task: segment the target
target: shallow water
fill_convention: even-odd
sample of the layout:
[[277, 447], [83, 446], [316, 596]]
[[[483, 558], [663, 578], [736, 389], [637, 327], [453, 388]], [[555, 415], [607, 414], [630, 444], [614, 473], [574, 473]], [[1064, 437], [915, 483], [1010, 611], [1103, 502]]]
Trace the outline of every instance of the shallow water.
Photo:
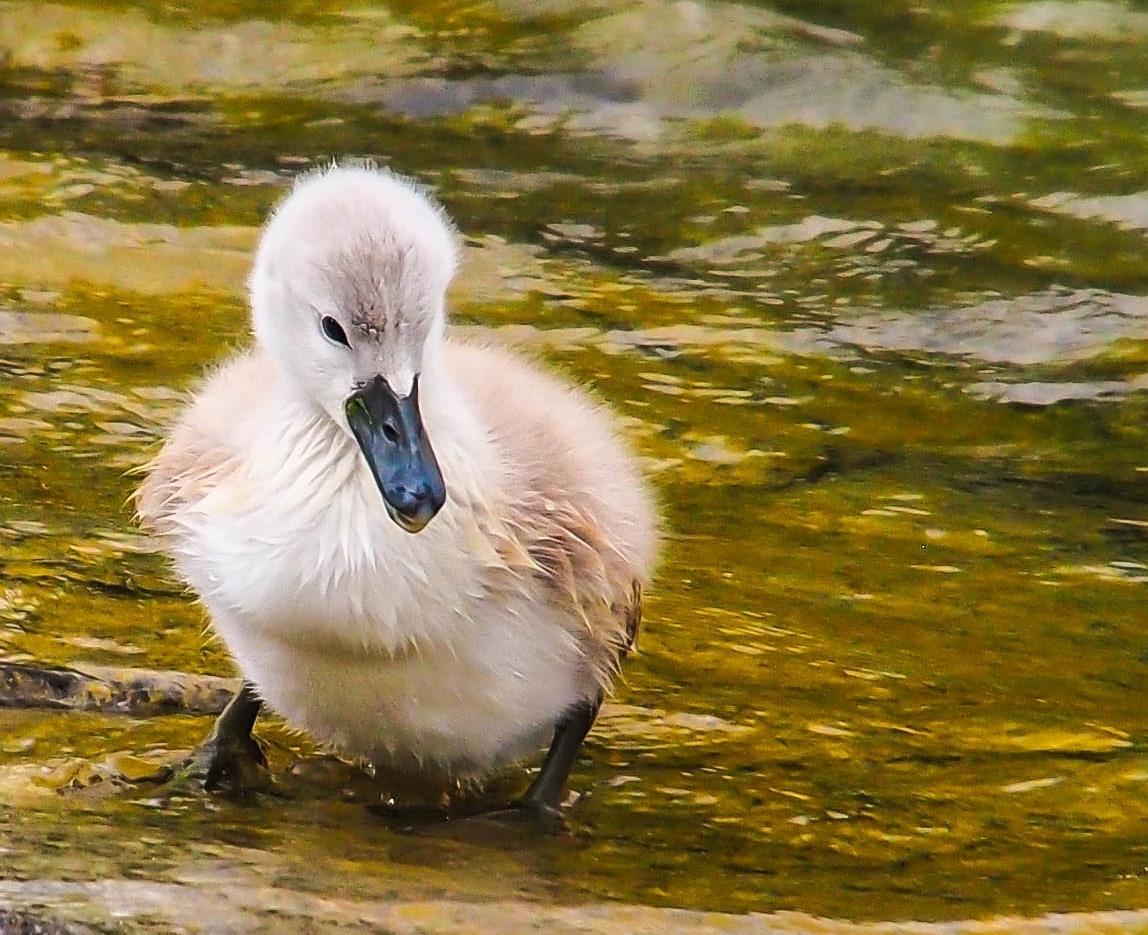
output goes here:
[[[1142, 609], [1148, 574], [1148, 242], [1148, 5], [1102, 2], [840, 5], [667, 2], [425, 3], [184, 6], [12, 1], [0, 10], [0, 662], [107, 664], [228, 675], [229, 660], [130, 519], [131, 477], [203, 366], [247, 339], [242, 283], [259, 224], [293, 174], [339, 155], [371, 156], [433, 186], [458, 222], [468, 249], [451, 302], [460, 329], [494, 329], [593, 387], [623, 414], [656, 482], [672, 533], [637, 657], [576, 767], [572, 836], [534, 843], [482, 824], [406, 832], [365, 810], [377, 789], [276, 724], [264, 728], [286, 794], [243, 805], [208, 799], [164, 804], [125, 784], [200, 738], [210, 719], [0, 709], [0, 898], [102, 923], [125, 908], [88, 881], [136, 881], [137, 910], [119, 931], [183, 930], [195, 920], [159, 912], [172, 883], [219, 895], [237, 880], [272, 888], [234, 912], [236, 930], [253, 931], [277, 912], [331, 926], [368, 902], [505, 900], [521, 906], [627, 904], [734, 913], [790, 911], [849, 920], [955, 920], [1148, 907], [1148, 637]], [[1145, 928], [1139, 914], [1079, 918], [1083, 928]], [[338, 913], [282, 907], [315, 896], [344, 901]], [[643, 916], [642, 925], [685, 928], [686, 916]], [[427, 908], [428, 930], [452, 930]]]

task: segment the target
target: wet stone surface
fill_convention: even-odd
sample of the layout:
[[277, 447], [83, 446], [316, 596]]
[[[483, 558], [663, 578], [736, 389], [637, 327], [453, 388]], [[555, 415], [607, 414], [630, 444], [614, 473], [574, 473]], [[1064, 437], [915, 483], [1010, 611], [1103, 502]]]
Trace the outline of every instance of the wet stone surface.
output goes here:
[[[1148, 582], [1148, 67], [1145, 6], [1104, 0], [825, 6], [666, 0], [428, 3], [192, 6], [0, 2], [0, 665], [105, 673], [141, 670], [232, 678], [231, 662], [131, 518], [132, 476], [205, 366], [247, 339], [244, 282], [258, 227], [295, 174], [339, 156], [370, 157], [430, 185], [456, 219], [466, 247], [451, 301], [456, 328], [518, 345], [592, 387], [619, 411], [655, 482], [672, 536], [646, 610], [642, 646], [575, 767], [568, 835], [537, 841], [484, 822], [396, 821], [378, 806], [419, 796], [331, 757], [274, 720], [262, 727], [277, 785], [248, 801], [160, 793], [159, 779], [210, 727], [204, 711], [0, 706], [0, 912], [0, 931], [53, 931], [51, 920], [96, 931], [530, 931], [800, 931], [912, 920], [911, 931], [1142, 931], [1148, 898], [1148, 646], [1143, 589]], [[529, 763], [481, 794], [503, 800], [527, 784]]]

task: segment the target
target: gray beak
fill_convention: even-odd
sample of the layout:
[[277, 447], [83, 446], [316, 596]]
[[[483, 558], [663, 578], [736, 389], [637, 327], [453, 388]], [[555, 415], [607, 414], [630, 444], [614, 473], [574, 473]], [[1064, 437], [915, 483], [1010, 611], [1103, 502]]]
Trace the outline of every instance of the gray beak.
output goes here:
[[445, 484], [429, 440], [426, 436], [418, 403], [418, 379], [416, 375], [409, 396], [399, 397], [379, 374], [362, 389], [355, 392], [346, 400], [345, 410], [350, 428], [361, 449], [383, 498], [389, 516], [405, 531], [415, 533], [423, 529], [443, 506], [446, 496]]

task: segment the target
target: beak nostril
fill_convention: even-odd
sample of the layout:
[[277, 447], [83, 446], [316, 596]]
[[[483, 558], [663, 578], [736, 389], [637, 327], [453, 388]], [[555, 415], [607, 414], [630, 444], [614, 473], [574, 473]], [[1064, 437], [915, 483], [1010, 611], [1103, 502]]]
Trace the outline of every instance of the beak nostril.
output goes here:
[[346, 404], [348, 424], [366, 459], [367, 464], [383, 499], [388, 515], [405, 531], [413, 533], [421, 531], [445, 503], [445, 484], [432, 448], [424, 431], [418, 406], [417, 377], [412, 383], [412, 391], [405, 397], [396, 396], [382, 376], [378, 376], [354, 392]]

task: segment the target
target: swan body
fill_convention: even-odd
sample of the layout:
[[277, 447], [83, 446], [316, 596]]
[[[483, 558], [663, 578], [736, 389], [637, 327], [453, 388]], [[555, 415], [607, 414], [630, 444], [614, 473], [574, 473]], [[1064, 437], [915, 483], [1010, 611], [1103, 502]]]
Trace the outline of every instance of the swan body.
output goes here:
[[260, 241], [250, 282], [255, 345], [210, 374], [149, 466], [137, 498], [140, 520], [160, 537], [179, 574], [205, 603], [214, 627], [261, 700], [320, 740], [389, 768], [454, 781], [480, 778], [537, 751], [580, 704], [596, 710], [637, 630], [642, 587], [651, 575], [658, 545], [657, 518], [647, 487], [606, 411], [586, 395], [502, 348], [460, 342], [445, 335], [445, 293], [458, 261], [455, 233], [442, 211], [411, 182], [370, 167], [335, 167], [303, 177], [273, 215]]

